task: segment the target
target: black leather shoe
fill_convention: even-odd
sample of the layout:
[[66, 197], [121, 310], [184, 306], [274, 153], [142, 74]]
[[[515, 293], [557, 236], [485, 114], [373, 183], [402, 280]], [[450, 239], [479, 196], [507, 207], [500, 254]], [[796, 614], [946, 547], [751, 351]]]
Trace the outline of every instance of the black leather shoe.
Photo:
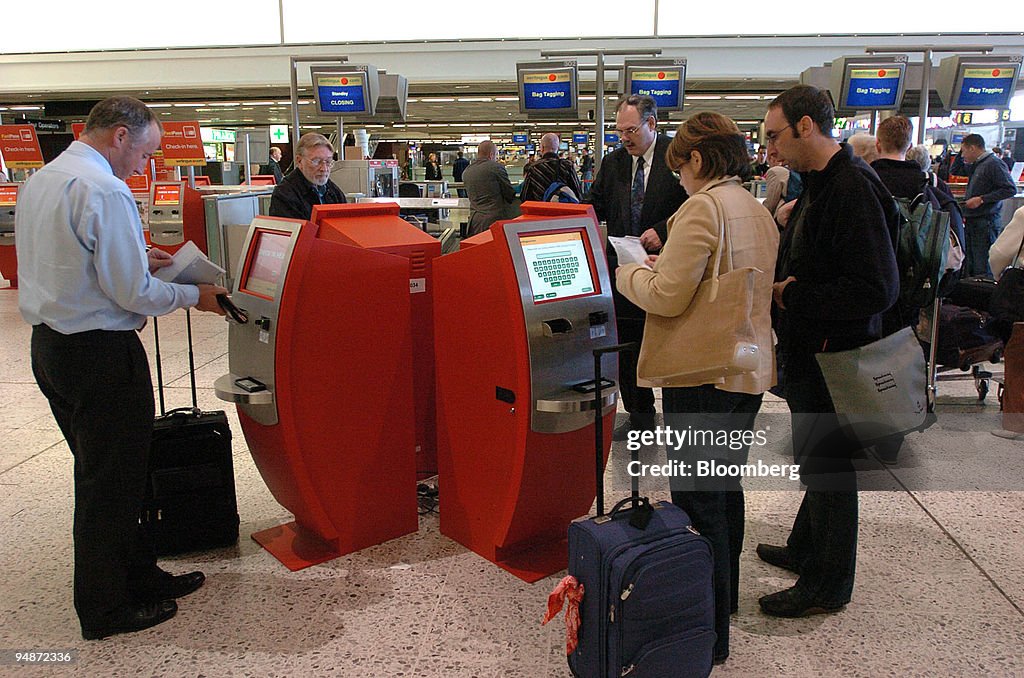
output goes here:
[[717, 653], [713, 655], [713, 665], [721, 665], [725, 663], [729, 657], [729, 653], [725, 652], [724, 654], [719, 654]]
[[785, 569], [798, 574], [800, 573], [800, 567], [798, 562], [793, 559], [787, 547], [767, 544], [763, 543], [759, 543], [756, 548], [756, 555], [763, 561], [771, 565]]
[[793, 587], [785, 590], [763, 596], [759, 600], [760, 609], [767, 615], [776, 617], [793, 618], [804, 617], [817, 614], [828, 614], [837, 612], [843, 609], [846, 605], [824, 605], [807, 599]]
[[176, 603], [172, 599], [153, 603], [148, 603], [127, 610], [120, 620], [108, 626], [89, 628], [82, 627], [82, 635], [85, 640], [96, 640], [117, 634], [134, 632], [155, 626], [173, 617], [176, 613], [178, 608]]
[[627, 440], [629, 432], [631, 429], [630, 421], [627, 417], [624, 422], [618, 425], [613, 429], [612, 440], [616, 442], [622, 442]]
[[205, 574], [199, 571], [175, 576], [166, 573], [155, 582], [136, 591], [136, 596], [141, 600], [152, 602], [181, 598], [199, 589], [205, 583]]

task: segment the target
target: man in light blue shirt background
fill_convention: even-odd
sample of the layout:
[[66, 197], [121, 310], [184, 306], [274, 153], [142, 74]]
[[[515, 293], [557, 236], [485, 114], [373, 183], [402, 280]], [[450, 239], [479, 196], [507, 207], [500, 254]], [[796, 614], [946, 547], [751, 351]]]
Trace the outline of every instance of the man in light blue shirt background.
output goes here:
[[31, 350], [33, 373], [74, 456], [75, 502], [74, 525], [74, 599], [84, 638], [91, 639], [147, 628], [171, 618], [178, 610], [174, 599], [195, 591], [205, 581], [202, 572], [174, 576], [160, 569], [138, 521], [146, 482], [155, 408], [148, 359], [137, 334], [148, 318], [191, 306], [223, 315], [215, 296], [228, 291], [215, 285], [176, 285], [157, 280], [150, 273], [170, 263], [171, 255], [156, 249], [147, 252], [136, 205], [124, 179], [142, 172], [160, 143], [161, 129], [155, 115], [140, 101], [130, 97], [112, 97], [97, 104], [91, 111], [80, 139], [33, 176], [20, 191], [16, 223], [20, 311], [33, 328]]

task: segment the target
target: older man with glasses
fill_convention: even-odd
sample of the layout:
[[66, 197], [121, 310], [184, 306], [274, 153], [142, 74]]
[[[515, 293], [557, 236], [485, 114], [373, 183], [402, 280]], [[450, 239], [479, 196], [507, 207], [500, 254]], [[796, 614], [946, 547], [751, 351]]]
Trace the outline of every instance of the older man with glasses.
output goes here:
[[[592, 203], [599, 219], [606, 222], [608, 236], [637, 236], [648, 252], [658, 253], [667, 237], [667, 221], [688, 196], [666, 164], [665, 158], [671, 139], [657, 131], [657, 108], [654, 100], [647, 96], [631, 95], [620, 100], [616, 110], [616, 130], [621, 140], [621, 146], [604, 158], [586, 202]], [[623, 354], [619, 363], [619, 384], [624, 406], [629, 413], [629, 421], [615, 430], [616, 440], [624, 440], [630, 431], [650, 428], [654, 426], [655, 404], [653, 389], [638, 387], [636, 383], [636, 355]], [[620, 341], [642, 342], [645, 320], [644, 311], [622, 296], [617, 290], [613, 290]], [[607, 247], [609, 270], [614, 271], [618, 264], [614, 248]]]
[[269, 210], [271, 216], [299, 219], [309, 219], [314, 204], [325, 204], [346, 203], [346, 197], [340, 188], [330, 180], [330, 174], [334, 164], [334, 149], [327, 138], [317, 133], [307, 133], [301, 137], [296, 148], [295, 159], [296, 168], [274, 189]]

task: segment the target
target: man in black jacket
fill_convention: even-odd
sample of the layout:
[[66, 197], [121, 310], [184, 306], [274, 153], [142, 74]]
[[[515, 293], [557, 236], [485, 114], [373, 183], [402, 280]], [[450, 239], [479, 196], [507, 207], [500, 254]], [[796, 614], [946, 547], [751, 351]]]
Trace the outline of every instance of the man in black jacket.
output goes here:
[[873, 170], [830, 136], [835, 114], [828, 93], [803, 84], [786, 91], [770, 104], [765, 120], [765, 135], [780, 157], [803, 175], [805, 188], [796, 205], [781, 242], [773, 297], [779, 310], [777, 329], [785, 371], [785, 395], [792, 413], [794, 453], [806, 491], [786, 546], [758, 545], [757, 555], [767, 562], [799, 573], [795, 587], [761, 597], [759, 603], [766, 615], [790, 617], [837, 611], [850, 601], [854, 584], [858, 519], [857, 481], [851, 461], [852, 447], [840, 434], [834, 407], [814, 354], [864, 346], [882, 336], [882, 315], [897, 300], [899, 284], [893, 245], [899, 210]]
[[[665, 163], [665, 155], [670, 142], [669, 137], [657, 133], [657, 108], [653, 97], [632, 95], [621, 99], [616, 110], [616, 128], [623, 145], [604, 158], [587, 200], [594, 206], [598, 219], [607, 222], [607, 236], [638, 236], [648, 252], [657, 253], [667, 237], [667, 222], [688, 196]], [[624, 406], [630, 414], [628, 426], [616, 430], [616, 439], [624, 439], [630, 429], [652, 428], [655, 414], [653, 389], [638, 387], [636, 383], [636, 355], [623, 353], [619, 361], [619, 384]], [[642, 342], [645, 313], [613, 289], [619, 339], [623, 342]], [[618, 258], [610, 245], [607, 250], [609, 270], [614, 274]]]
[[521, 202], [532, 201], [542, 201], [547, 190], [553, 182], [560, 182], [566, 185], [573, 193], [574, 197], [578, 200], [582, 197], [582, 192], [577, 174], [570, 161], [558, 156], [560, 140], [556, 133], [546, 133], [541, 137], [540, 147], [542, 158], [524, 169], [524, 179], [520, 193]]
[[968, 276], [993, 277], [988, 262], [989, 249], [1000, 231], [1000, 208], [1003, 200], [1016, 195], [1016, 186], [1003, 162], [992, 153], [986, 150], [984, 138], [977, 134], [970, 134], [963, 139], [961, 151], [963, 159], [973, 167], [965, 195], [966, 264]]
[[330, 173], [334, 163], [332, 146], [327, 138], [317, 133], [308, 133], [301, 136], [296, 149], [295, 169], [274, 189], [269, 210], [270, 216], [309, 220], [314, 204], [325, 204], [346, 203], [346, 197], [339, 187], [330, 180]]

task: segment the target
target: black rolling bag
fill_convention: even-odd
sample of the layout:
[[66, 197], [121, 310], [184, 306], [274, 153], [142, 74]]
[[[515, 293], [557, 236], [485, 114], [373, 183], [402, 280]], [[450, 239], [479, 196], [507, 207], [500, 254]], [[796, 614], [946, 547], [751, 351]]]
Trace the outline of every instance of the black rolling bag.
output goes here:
[[161, 415], [155, 419], [147, 484], [140, 521], [148, 533], [158, 556], [229, 546], [237, 542], [239, 522], [235, 491], [230, 429], [224, 411], [203, 412], [197, 406], [190, 314], [186, 311], [192, 406], [165, 411], [157, 320], [153, 318], [157, 361], [157, 373]]

